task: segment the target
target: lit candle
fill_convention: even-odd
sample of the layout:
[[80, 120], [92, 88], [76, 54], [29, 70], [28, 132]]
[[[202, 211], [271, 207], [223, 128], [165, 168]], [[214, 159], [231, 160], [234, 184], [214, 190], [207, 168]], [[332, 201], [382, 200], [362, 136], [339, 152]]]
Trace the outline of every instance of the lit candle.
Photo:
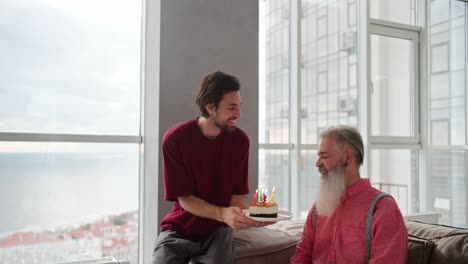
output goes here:
[[270, 198], [271, 199], [268, 201], [273, 202], [275, 201], [275, 195], [274, 190], [275, 192], [275, 187], [273, 187], [272, 192]]
[[253, 194], [252, 202], [254, 203], [258, 201], [258, 190], [257, 188], [256, 193]]
[[265, 189], [265, 193], [263, 197], [263, 202], [265, 203], [267, 201], [267, 197], [268, 189], [269, 188]]
[[262, 190], [259, 197], [259, 202], [263, 202], [264, 190], [263, 188]]

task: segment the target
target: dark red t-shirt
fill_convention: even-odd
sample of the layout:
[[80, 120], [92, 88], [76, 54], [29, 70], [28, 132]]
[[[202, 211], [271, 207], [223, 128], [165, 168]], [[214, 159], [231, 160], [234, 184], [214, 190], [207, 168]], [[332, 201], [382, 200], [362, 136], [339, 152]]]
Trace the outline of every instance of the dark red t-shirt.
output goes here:
[[248, 137], [241, 129], [237, 128], [231, 132], [222, 131], [215, 139], [209, 139], [204, 136], [197, 124], [197, 119], [177, 124], [169, 129], [164, 136], [162, 146], [163, 152], [165, 191], [165, 200], [174, 201], [173, 208], [164, 218], [161, 224], [161, 230], [174, 230], [186, 235], [189, 239], [198, 240], [207, 236], [224, 223], [219, 222], [211, 219], [198, 217], [183, 209], [178, 202], [178, 196], [193, 195], [215, 205], [225, 207], [229, 206], [232, 195], [243, 195], [249, 193], [248, 186], [248, 173], [249, 141]]

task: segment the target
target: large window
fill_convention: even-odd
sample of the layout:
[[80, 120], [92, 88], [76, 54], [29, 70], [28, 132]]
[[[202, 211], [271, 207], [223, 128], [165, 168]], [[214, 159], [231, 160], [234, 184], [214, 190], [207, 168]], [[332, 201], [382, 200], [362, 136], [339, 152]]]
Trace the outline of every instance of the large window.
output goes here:
[[299, 198], [298, 209], [302, 216], [311, 208], [311, 203], [317, 193], [320, 178], [315, 165], [320, 132], [327, 127], [332, 125], [343, 124], [358, 126], [358, 96], [357, 71], [358, 67], [357, 56], [357, 1], [299, 1], [302, 16], [299, 25], [301, 32], [300, 56], [301, 62], [299, 69], [300, 81], [299, 88], [301, 111], [299, 120], [300, 126], [300, 138], [297, 145], [300, 150], [298, 154], [301, 161], [298, 165], [299, 176], [297, 180], [297, 191]]
[[[419, 152], [420, 147], [419, 98], [419, 28], [409, 25], [396, 24], [390, 21], [378, 19], [369, 19], [368, 36], [369, 50], [368, 54], [369, 69], [368, 73], [369, 79], [367, 92], [369, 103], [367, 115], [368, 121], [368, 176], [374, 186], [392, 195], [399, 205], [401, 211], [404, 215], [419, 212]], [[379, 14], [386, 14], [384, 9]]]
[[466, 43], [467, 33], [466, 21], [468, 13], [468, 4], [454, 0], [427, 1], [429, 11], [428, 22], [429, 20], [428, 31], [429, 38], [428, 45], [429, 60], [428, 103], [428, 113], [429, 147], [428, 160], [430, 165], [428, 169], [427, 202], [427, 209], [440, 213], [442, 217], [441, 222], [458, 226], [468, 226], [468, 173], [467, 136], [466, 121], [468, 117], [466, 113], [467, 109], [467, 47]]
[[[468, 227], [468, 193], [466, 107], [468, 100], [466, 94], [467, 62], [466, 55], [466, 31], [467, 4], [456, 0], [372, 1], [334, 0], [260, 0], [260, 21], [264, 23], [260, 30], [260, 50], [270, 54], [280, 54], [290, 62], [281, 64], [281, 78], [277, 77], [280, 63], [267, 55], [260, 58], [260, 114], [260, 158], [259, 188], [282, 184], [283, 205], [303, 220], [317, 195], [320, 181], [315, 164], [320, 132], [330, 125], [343, 124], [357, 127], [365, 138], [366, 158], [360, 175], [370, 178], [372, 185], [391, 194], [397, 201], [403, 214], [433, 211], [440, 213], [440, 223]], [[278, 28], [288, 33], [277, 39]], [[281, 27], [276, 26], [268, 21], [281, 22]], [[290, 49], [279, 48], [278, 43]]]
[[[319, 179], [315, 166], [316, 149], [318, 148], [319, 133], [328, 126], [336, 124], [346, 124], [358, 127], [358, 107], [359, 99], [358, 82], [357, 39], [358, 35], [357, 2], [345, 0], [339, 1], [268, 1], [260, 1], [260, 19], [262, 27], [260, 31], [261, 47], [266, 52], [265, 57], [260, 60], [261, 73], [260, 95], [260, 163], [259, 182], [260, 188], [276, 186], [281, 205], [293, 211], [295, 215], [304, 219], [318, 191]], [[282, 56], [270, 56], [277, 53]]]
[[111, 256], [138, 264], [139, 241], [140, 117], [140, 50], [142, 6], [140, 1], [113, 1], [107, 0], [85, 1], [29, 0], [25, 1], [1, 1], [0, 6], [0, 30], [3, 34], [1, 45], [0, 80], [0, 189], [0, 263], [53, 263]]
[[290, 44], [289, 40], [290, 30], [290, 8], [288, 0], [278, 0], [276, 1], [260, 1], [260, 15], [261, 39], [263, 40], [264, 46], [260, 53], [264, 62], [260, 71], [262, 75], [259, 77], [263, 80], [259, 91], [261, 100], [260, 105], [262, 105], [259, 112], [259, 122], [260, 131], [259, 138], [261, 146], [259, 153], [259, 188], [269, 188], [276, 187], [275, 192], [278, 194], [277, 199], [282, 206], [289, 207], [289, 197], [290, 181], [289, 177], [290, 157], [290, 110], [290, 72]]

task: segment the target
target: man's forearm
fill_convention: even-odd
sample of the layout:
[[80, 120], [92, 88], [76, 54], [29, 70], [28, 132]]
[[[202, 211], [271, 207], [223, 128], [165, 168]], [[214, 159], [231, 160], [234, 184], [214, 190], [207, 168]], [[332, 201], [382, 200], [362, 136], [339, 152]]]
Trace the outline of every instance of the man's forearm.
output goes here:
[[231, 202], [234, 202], [234, 204], [228, 207], [223, 207], [214, 205], [192, 195], [188, 196], [184, 196], [178, 197], [179, 202], [182, 208], [187, 211], [195, 215], [200, 217], [212, 219], [221, 222], [225, 223], [233, 229], [237, 229], [244, 228], [252, 226], [264, 226], [260, 223], [246, 216], [244, 212], [238, 207], [247, 205], [247, 200], [242, 196], [231, 197]]
[[241, 209], [247, 209], [249, 208], [249, 204], [247, 200], [244, 195], [232, 195], [231, 202], [231, 206], [235, 206], [240, 208]]
[[192, 195], [187, 196], [182, 196], [178, 198], [179, 203], [183, 209], [197, 216], [211, 219], [223, 222], [222, 216], [220, 211], [221, 207], [216, 206], [201, 199], [197, 197]]

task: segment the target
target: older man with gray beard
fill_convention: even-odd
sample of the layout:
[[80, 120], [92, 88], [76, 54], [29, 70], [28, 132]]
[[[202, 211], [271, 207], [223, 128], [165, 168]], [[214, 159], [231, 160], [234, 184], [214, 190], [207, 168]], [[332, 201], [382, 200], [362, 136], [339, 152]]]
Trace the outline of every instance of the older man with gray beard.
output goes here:
[[392, 197], [372, 187], [369, 180], [360, 177], [359, 169], [363, 162], [364, 152], [362, 137], [356, 129], [348, 126], [337, 126], [329, 128], [320, 134], [321, 140], [316, 164], [321, 174], [321, 184], [318, 198], [308, 215], [301, 240], [298, 245], [295, 253], [290, 263], [407, 263], [407, 231], [400, 210]]

